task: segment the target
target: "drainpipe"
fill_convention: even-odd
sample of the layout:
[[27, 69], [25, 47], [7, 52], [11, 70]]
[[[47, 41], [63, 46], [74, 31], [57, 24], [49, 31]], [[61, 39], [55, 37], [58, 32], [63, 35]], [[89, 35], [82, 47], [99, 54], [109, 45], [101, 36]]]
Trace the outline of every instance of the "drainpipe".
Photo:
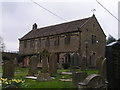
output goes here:
[[80, 57], [81, 55], [81, 36], [82, 30], [81, 32], [79, 27], [78, 29], [79, 35], [79, 46], [78, 50]]

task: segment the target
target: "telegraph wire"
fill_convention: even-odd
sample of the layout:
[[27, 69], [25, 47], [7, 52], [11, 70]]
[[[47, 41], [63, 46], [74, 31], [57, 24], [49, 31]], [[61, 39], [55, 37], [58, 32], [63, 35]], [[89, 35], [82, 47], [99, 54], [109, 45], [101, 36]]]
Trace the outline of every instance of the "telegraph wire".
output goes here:
[[46, 8], [36, 2], [32, 0], [31, 0], [33, 3], [37, 5], [41, 8], [47, 11], [60, 19], [66, 21], [65, 19], [59, 16]]
[[120, 20], [114, 15], [106, 8], [98, 1], [96, 0], [99, 5], [100, 5], [110, 14], [118, 21], [120, 22]]

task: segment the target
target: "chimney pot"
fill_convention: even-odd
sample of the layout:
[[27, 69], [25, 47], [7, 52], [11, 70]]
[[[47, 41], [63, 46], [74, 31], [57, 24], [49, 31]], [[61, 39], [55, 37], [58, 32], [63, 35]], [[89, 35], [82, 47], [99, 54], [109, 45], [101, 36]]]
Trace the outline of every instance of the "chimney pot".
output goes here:
[[37, 24], [35, 22], [33, 25], [33, 29], [32, 27], [33, 31], [35, 29], [37, 29]]

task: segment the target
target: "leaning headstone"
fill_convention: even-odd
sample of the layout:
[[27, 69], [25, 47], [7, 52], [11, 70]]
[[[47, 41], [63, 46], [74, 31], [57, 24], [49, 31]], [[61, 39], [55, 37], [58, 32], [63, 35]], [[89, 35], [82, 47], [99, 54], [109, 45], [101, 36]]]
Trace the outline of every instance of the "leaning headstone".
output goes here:
[[51, 56], [50, 54], [49, 63], [49, 74], [51, 75], [57, 73], [57, 55], [56, 54], [52, 54]]
[[10, 79], [14, 78], [15, 64], [14, 66], [13, 61], [9, 61], [8, 60], [4, 61], [2, 66], [3, 72], [2, 78], [6, 78]]
[[72, 73], [72, 80], [73, 86], [77, 88], [78, 87], [78, 83], [81, 82], [88, 76], [86, 72], [76, 72]]
[[100, 74], [101, 70], [101, 65], [104, 59], [103, 57], [98, 57], [97, 59], [96, 66]]
[[30, 76], [35, 76], [37, 73], [37, 65], [38, 61], [37, 56], [32, 56], [30, 59], [29, 65], [29, 69], [28, 74]]
[[100, 74], [106, 81], [106, 59], [105, 57], [101, 64], [100, 73]]
[[102, 90], [106, 90], [106, 83], [104, 79], [98, 74], [92, 74], [88, 76], [87, 76], [84, 81], [79, 83], [78, 86], [79, 90], [86, 90], [93, 89]]

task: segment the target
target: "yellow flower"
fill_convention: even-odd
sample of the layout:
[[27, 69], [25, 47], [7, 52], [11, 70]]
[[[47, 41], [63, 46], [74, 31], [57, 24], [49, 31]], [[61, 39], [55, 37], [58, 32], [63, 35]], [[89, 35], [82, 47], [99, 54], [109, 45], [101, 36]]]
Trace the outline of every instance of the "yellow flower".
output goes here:
[[7, 81], [7, 77], [6, 79], [3, 78], [0, 80]]
[[5, 82], [5, 84], [10, 84], [7, 82]]

